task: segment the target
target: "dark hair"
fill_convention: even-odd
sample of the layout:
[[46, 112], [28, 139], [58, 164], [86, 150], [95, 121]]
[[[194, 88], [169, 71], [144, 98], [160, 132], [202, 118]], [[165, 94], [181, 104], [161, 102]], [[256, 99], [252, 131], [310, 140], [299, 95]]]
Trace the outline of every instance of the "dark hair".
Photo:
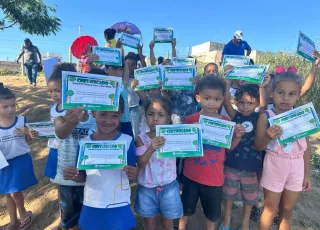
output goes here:
[[116, 30], [112, 28], [109, 28], [104, 31], [104, 35], [106, 35], [107, 39], [107, 40], [111, 40], [115, 38], [116, 32]]
[[255, 64], [253, 59], [250, 58], [250, 65], [254, 65]]
[[94, 68], [90, 70], [89, 73], [92, 74], [102, 75], [106, 75], [106, 72], [98, 68]]
[[29, 42], [31, 46], [33, 45], [30, 39], [29, 38], [25, 38], [24, 41], [25, 42]]
[[243, 95], [246, 93], [251, 97], [257, 99], [255, 100], [259, 100], [260, 98], [259, 90], [259, 86], [256, 84], [245, 84], [239, 88], [235, 94], [235, 97], [236, 101], [240, 101]]
[[276, 74], [272, 81], [272, 86], [273, 90], [275, 89], [277, 84], [282, 81], [291, 81], [299, 85], [300, 90], [301, 90], [303, 82], [302, 83], [302, 78], [298, 75], [294, 73], [290, 72], [283, 72], [285, 73], [277, 74]]
[[0, 87], [0, 100], [4, 100], [15, 99], [16, 97], [16, 96], [10, 89], [5, 87], [2, 84]]
[[50, 81], [57, 82], [62, 81], [62, 71], [77, 72], [74, 64], [70, 63], [59, 63], [61, 64], [56, 64], [53, 68], [53, 70], [48, 80], [48, 82], [52, 82]]
[[218, 65], [212, 62], [208, 63], [207, 63], [204, 68], [204, 71], [205, 73], [209, 65], [210, 66], [212, 65], [215, 66], [218, 71]]
[[145, 105], [145, 113], [147, 113], [148, 108], [152, 105], [157, 102], [160, 103], [162, 107], [166, 110], [170, 118], [171, 118], [172, 112], [172, 105], [171, 101], [164, 97], [160, 95], [160, 96], [153, 97], [148, 99], [147, 103]]
[[132, 52], [129, 52], [125, 57], [124, 59], [125, 61], [128, 60], [128, 59], [133, 61], [137, 63], [137, 61], [136, 54]]
[[217, 76], [213, 75], [207, 75], [202, 78], [197, 85], [195, 91], [196, 94], [198, 94], [205, 89], [217, 89], [222, 91], [223, 95], [224, 95], [226, 90], [226, 86], [224, 80], [221, 78]]
[[120, 94], [119, 101], [119, 108], [121, 112], [122, 114], [124, 110], [124, 100], [122, 96]]
[[164, 60], [165, 59], [161, 56], [159, 57], [158, 58], [158, 64], [162, 64], [162, 63]]

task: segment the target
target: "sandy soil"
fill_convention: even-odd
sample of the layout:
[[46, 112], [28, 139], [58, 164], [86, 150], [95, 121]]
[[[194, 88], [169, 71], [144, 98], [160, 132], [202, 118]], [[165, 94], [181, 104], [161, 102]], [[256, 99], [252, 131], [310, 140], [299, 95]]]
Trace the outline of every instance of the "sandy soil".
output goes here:
[[[57, 197], [58, 195], [56, 186], [51, 183], [43, 174], [45, 164], [48, 150], [46, 146], [46, 141], [37, 140], [32, 142], [30, 145], [32, 149], [31, 153], [33, 158], [35, 171], [39, 184], [24, 192], [27, 209], [34, 213], [34, 220], [32, 225], [29, 229], [35, 230], [52, 229], [47, 227], [57, 220], [59, 215], [59, 210]], [[45, 121], [49, 119], [49, 108], [51, 103], [47, 91], [44, 78], [40, 77], [37, 88], [28, 88], [25, 78], [9, 76], [10, 77], [0, 77], [0, 81], [13, 90], [14, 90], [17, 96], [18, 108], [18, 114], [25, 115], [29, 122]], [[294, 211], [293, 230], [316, 230], [320, 229], [320, 171], [314, 168], [312, 172], [313, 190], [310, 192], [302, 193], [297, 206]], [[188, 227], [189, 230], [198, 229], [200, 230], [205, 229], [205, 219], [202, 213], [201, 206], [198, 205], [197, 214], [190, 219]], [[0, 230], [9, 222], [9, 217], [7, 211], [4, 197], [0, 195]], [[241, 217], [241, 208], [235, 205], [232, 223], [232, 229], [237, 229], [239, 225]], [[320, 154], [320, 135], [312, 137], [313, 149]], [[137, 229], [143, 229], [141, 218], [137, 217]], [[251, 221], [251, 229], [257, 229], [257, 224]], [[135, 194], [135, 187], [133, 187], [133, 198]]]

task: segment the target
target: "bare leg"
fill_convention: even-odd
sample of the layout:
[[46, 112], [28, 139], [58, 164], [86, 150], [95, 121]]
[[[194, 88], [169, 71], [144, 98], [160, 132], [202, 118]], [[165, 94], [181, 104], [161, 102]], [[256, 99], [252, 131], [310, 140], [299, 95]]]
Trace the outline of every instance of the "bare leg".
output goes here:
[[287, 190], [284, 190], [282, 194], [282, 196], [279, 209], [280, 209], [279, 216], [279, 230], [289, 230], [291, 229], [292, 219], [293, 210], [295, 206], [299, 196], [299, 192], [295, 192]]
[[144, 228], [146, 230], [154, 230], [156, 226], [156, 224], [157, 216], [150, 218], [143, 218]]
[[18, 210], [21, 221], [25, 219], [26, 218], [28, 214], [24, 206], [24, 197], [22, 192], [16, 192], [18, 193], [14, 193], [13, 192], [12, 197], [15, 203]]
[[215, 222], [213, 222], [207, 219], [206, 223], [207, 221], [207, 228], [205, 229], [210, 230], [214, 230], [215, 228]]
[[186, 227], [188, 220], [188, 216], [184, 216], [180, 218], [179, 223], [179, 230], [185, 230], [186, 228]]
[[225, 205], [224, 218], [223, 223], [224, 227], [229, 227], [230, 225], [231, 219], [232, 209], [234, 201], [232, 200], [225, 200]]
[[243, 209], [243, 217], [241, 226], [241, 230], [247, 230], [249, 229], [250, 217], [252, 206], [250, 205], [244, 204]]
[[270, 228], [277, 213], [278, 208], [281, 197], [281, 193], [277, 193], [264, 189], [264, 198], [265, 196], [264, 203], [264, 209], [261, 216], [259, 224], [259, 230], [270, 230]]
[[173, 219], [169, 219], [161, 218], [162, 225], [162, 229], [165, 230], [173, 230]]
[[9, 229], [14, 227], [15, 226], [20, 226], [18, 225], [18, 221], [17, 214], [16, 205], [11, 195], [10, 194], [6, 194], [8, 195], [5, 195], [7, 200], [7, 206], [10, 218], [10, 222], [7, 227], [6, 229]]
[[79, 229], [78, 225], [75, 226], [69, 229], [70, 230], [80, 230], [80, 227]]

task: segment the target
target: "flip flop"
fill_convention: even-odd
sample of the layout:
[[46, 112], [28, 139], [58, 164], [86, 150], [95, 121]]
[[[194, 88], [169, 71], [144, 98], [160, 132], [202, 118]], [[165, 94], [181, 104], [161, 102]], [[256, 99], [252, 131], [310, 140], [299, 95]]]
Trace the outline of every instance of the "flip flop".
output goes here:
[[223, 230], [230, 230], [230, 226], [226, 227], [225, 228], [222, 222], [220, 225], [220, 229]]
[[33, 212], [29, 211], [28, 210], [27, 215], [25, 219], [21, 221], [20, 228], [19, 230], [26, 230], [31, 224], [33, 219], [32, 218], [32, 213]]

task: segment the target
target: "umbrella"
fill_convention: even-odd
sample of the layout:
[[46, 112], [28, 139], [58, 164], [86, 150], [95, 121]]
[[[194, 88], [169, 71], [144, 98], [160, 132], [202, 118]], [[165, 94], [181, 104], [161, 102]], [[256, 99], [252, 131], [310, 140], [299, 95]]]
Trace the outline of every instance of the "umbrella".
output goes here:
[[85, 55], [92, 51], [87, 49], [91, 49], [92, 46], [97, 46], [98, 44], [96, 40], [93, 37], [89, 36], [80, 36], [82, 37], [78, 37], [72, 44], [71, 49], [72, 55], [79, 59], [80, 59], [82, 55]]
[[125, 33], [133, 35], [136, 34], [141, 34], [141, 32], [137, 26], [129, 22], [125, 21], [121, 22], [119, 22], [115, 23], [108, 28], [114, 28], [117, 32], [118, 33], [124, 32]]

